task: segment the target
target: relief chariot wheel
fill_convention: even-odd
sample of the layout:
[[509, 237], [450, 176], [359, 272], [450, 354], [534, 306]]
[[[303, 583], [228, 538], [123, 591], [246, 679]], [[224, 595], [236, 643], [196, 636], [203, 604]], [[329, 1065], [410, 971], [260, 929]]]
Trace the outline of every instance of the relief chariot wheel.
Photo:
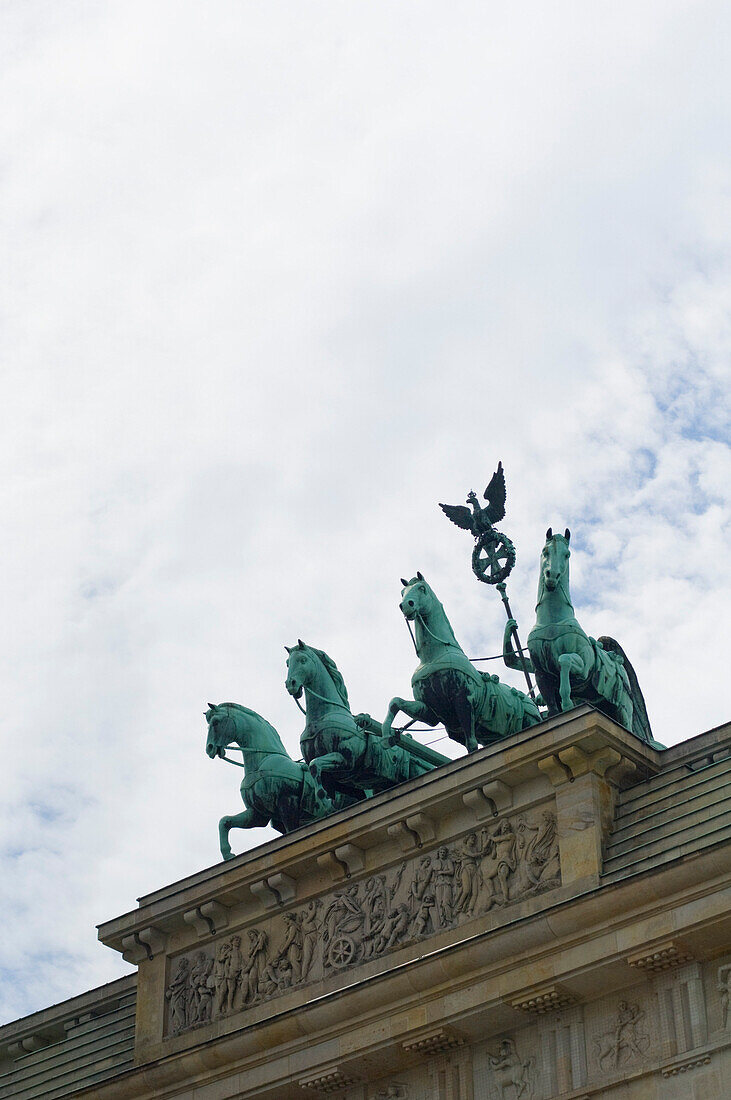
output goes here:
[[514, 566], [516, 558], [516, 552], [513, 543], [503, 534], [494, 529], [481, 535], [476, 542], [472, 555], [472, 568], [478, 580], [491, 585], [498, 584], [506, 579]]
[[334, 936], [327, 950], [327, 962], [332, 968], [340, 970], [358, 961], [361, 949], [361, 945], [350, 935], [341, 933]]

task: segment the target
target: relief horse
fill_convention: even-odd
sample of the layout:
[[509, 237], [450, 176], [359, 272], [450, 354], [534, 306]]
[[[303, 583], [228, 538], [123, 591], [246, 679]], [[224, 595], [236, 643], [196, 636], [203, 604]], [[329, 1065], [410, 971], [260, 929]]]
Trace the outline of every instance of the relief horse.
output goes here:
[[334, 790], [360, 799], [427, 772], [448, 759], [430, 751], [428, 757], [415, 742], [413, 750], [407, 745], [392, 747], [381, 734], [377, 724], [363, 715], [363, 729], [350, 711], [346, 686], [334, 661], [325, 652], [300, 642], [288, 650], [286, 690], [298, 700], [304, 692], [306, 723], [301, 739], [302, 754], [316, 782], [320, 797], [325, 798]]
[[[530, 660], [524, 660], [528, 671], [534, 673], [541, 694], [550, 715], [565, 711], [578, 703], [590, 703], [603, 711], [638, 737], [656, 747], [663, 747], [653, 740], [644, 700], [635, 672], [620, 645], [610, 637], [594, 639], [586, 635], [576, 619], [569, 589], [570, 530], [566, 529], [564, 535], [554, 534], [549, 527], [541, 556], [535, 624], [527, 641]], [[515, 620], [509, 620], [505, 630], [503, 652], [505, 662], [510, 668], [521, 669], [525, 666], [513, 648], [512, 635]]]
[[450, 738], [464, 745], [469, 752], [515, 733], [540, 721], [539, 709], [528, 696], [514, 688], [499, 682], [498, 677], [476, 669], [457, 641], [442, 604], [420, 572], [408, 582], [402, 578], [403, 589], [400, 609], [409, 623], [414, 622], [414, 643], [420, 662], [411, 679], [414, 696], [413, 701], [396, 697], [391, 700], [382, 730], [395, 744], [399, 735], [391, 726], [398, 711], [432, 726], [442, 721]]
[[292, 761], [275, 728], [256, 712], [238, 704], [225, 703], [217, 705], [211, 703], [205, 715], [208, 725], [206, 752], [211, 759], [219, 757], [226, 759], [226, 749], [233, 744], [243, 752], [244, 777], [240, 789], [246, 809], [237, 815], [225, 816], [219, 822], [220, 851], [225, 861], [234, 857], [227, 837], [232, 828], [264, 827], [269, 823], [280, 833], [285, 833], [326, 816], [346, 801], [339, 798], [337, 806], [328, 798], [321, 798], [308, 768], [301, 762]]

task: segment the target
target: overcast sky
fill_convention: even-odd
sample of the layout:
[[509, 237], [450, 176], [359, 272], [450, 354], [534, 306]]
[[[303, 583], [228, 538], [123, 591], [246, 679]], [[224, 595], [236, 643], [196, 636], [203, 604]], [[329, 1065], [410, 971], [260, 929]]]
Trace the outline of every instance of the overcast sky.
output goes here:
[[[3, 521], [0, 1015], [9, 1020], [129, 971], [120, 958], [96, 942], [95, 925], [134, 907], [136, 897], [218, 861], [217, 818], [240, 810], [239, 772], [204, 756], [206, 701], [238, 700], [269, 718], [295, 757], [303, 719], [284, 690], [285, 645], [301, 638], [331, 653], [345, 676], [354, 708], [382, 717], [392, 695], [407, 694], [415, 657], [399, 608], [400, 578], [421, 569], [438, 594], [467, 653], [498, 653], [505, 616], [496, 593], [472, 577], [470, 536], [447, 523], [436, 502], [461, 503], [470, 487], [481, 492], [500, 458], [509, 481], [505, 529], [519, 549], [509, 592], [525, 638], [532, 624], [539, 554], [546, 528], [571, 526], [573, 603], [587, 633], [616, 636], [637, 668], [657, 740], [671, 744], [728, 720], [729, 588], [729, 244], [729, 5], [720, 2], [632, 0], [608, 3], [380, 2], [6, 0], [0, 6], [2, 133], [1, 497]], [[231, 834], [236, 852], [273, 834]]]

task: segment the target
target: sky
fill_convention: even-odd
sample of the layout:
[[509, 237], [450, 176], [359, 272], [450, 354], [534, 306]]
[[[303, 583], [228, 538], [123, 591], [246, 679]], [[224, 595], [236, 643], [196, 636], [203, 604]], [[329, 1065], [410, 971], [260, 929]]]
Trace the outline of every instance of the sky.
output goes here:
[[[504, 529], [518, 549], [508, 590], [524, 639], [533, 623], [538, 561], [546, 528], [572, 528], [571, 585], [577, 617], [588, 634], [617, 637], [640, 677], [656, 739], [669, 746], [728, 720], [731, 325], [729, 5], [708, 0], [522, 3], [355, 0], [144, 0], [6, 0], [0, 6], [0, 214], [2, 226], [0, 499], [3, 517], [0, 744], [4, 782], [0, 816], [0, 1021], [13, 1019], [131, 971], [119, 956], [97, 943], [95, 925], [134, 908], [138, 896], [218, 862], [218, 817], [240, 811], [240, 773], [204, 755], [206, 703], [236, 700], [267, 717], [296, 758], [303, 719], [284, 689], [286, 651], [300, 636], [337, 660], [354, 708], [382, 718], [392, 695], [407, 695], [415, 658], [399, 606], [401, 576], [426, 575], [468, 655], [499, 653], [505, 616], [496, 592], [470, 573], [471, 536], [448, 523], [437, 506], [482, 491], [500, 458], [509, 485]], [[235, 852], [275, 835], [263, 829], [231, 834]]]

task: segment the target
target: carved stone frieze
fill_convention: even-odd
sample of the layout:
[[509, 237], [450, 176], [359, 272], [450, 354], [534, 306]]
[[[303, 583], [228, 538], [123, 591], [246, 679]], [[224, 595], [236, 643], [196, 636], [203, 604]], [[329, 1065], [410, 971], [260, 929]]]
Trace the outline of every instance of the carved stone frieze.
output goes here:
[[[556, 818], [545, 810], [533, 819], [520, 813], [423, 854], [416, 854], [384, 872], [341, 884], [321, 899], [310, 900], [300, 909], [287, 911], [208, 947], [171, 960], [166, 996], [168, 1002], [167, 1035], [173, 1035], [240, 1011], [306, 983], [322, 980], [426, 937], [448, 930], [471, 918], [504, 907], [558, 886], [561, 880]], [[362, 853], [349, 844], [335, 850], [336, 863], [357, 869], [362, 868]], [[284, 876], [271, 876], [261, 893], [282, 895]], [[425, 822], [408, 820], [406, 825], [426, 837]], [[197, 910], [191, 922], [199, 931]]]

